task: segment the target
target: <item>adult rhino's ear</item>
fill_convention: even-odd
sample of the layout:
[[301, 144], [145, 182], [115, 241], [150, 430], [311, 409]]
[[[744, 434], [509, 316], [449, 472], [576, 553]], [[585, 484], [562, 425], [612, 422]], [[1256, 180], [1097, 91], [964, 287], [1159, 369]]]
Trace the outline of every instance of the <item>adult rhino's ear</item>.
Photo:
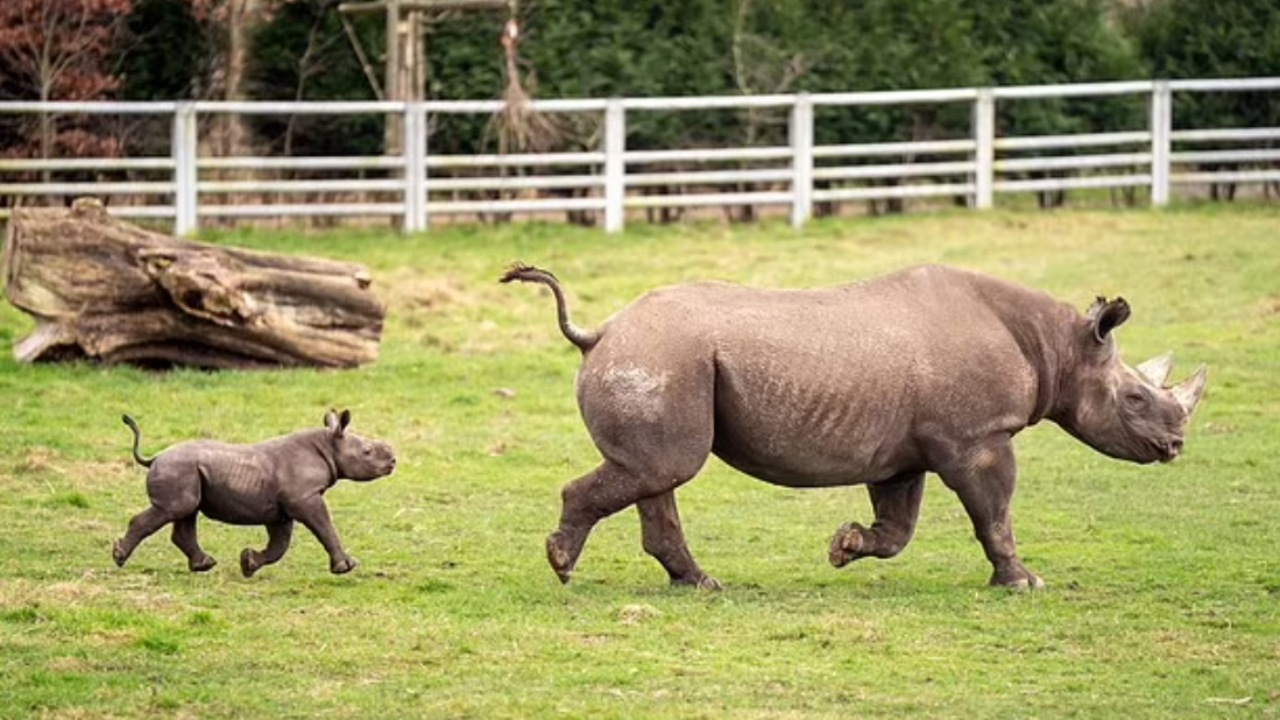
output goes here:
[[1100, 343], [1104, 343], [1112, 330], [1122, 324], [1129, 318], [1131, 311], [1127, 302], [1121, 296], [1109, 301], [1099, 296], [1090, 308], [1088, 314], [1090, 325], [1094, 339]]

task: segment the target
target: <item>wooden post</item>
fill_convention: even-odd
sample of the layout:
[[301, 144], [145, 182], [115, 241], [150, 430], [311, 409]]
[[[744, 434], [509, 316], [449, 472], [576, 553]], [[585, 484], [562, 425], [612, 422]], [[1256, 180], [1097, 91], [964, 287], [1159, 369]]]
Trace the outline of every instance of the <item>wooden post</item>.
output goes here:
[[616, 233], [622, 231], [625, 220], [625, 137], [626, 133], [625, 108], [620, 99], [609, 99], [607, 103], [605, 114], [604, 147], [605, 153], [605, 188], [604, 230], [608, 233]]
[[[385, 99], [389, 101], [399, 101], [404, 99], [400, 68], [401, 61], [400, 10], [399, 0], [386, 0], [386, 58], [384, 72], [384, 87]], [[387, 119], [384, 154], [395, 155], [400, 153], [403, 147], [402, 141], [403, 125], [401, 116], [388, 114]]]
[[981, 88], [978, 92], [973, 111], [973, 133], [976, 146], [974, 156], [975, 168], [974, 177], [975, 193], [973, 206], [977, 209], [988, 209], [992, 207], [994, 196], [994, 151], [995, 129], [995, 99], [993, 91], [989, 88]]
[[1152, 166], [1151, 171], [1151, 204], [1160, 208], [1168, 204], [1170, 192], [1172, 111], [1172, 99], [1169, 81], [1156, 81], [1153, 85], [1150, 109]]
[[807, 94], [798, 95], [792, 110], [790, 127], [792, 152], [792, 191], [791, 224], [794, 229], [801, 229], [812, 215], [813, 171], [814, 162], [813, 153], [813, 102]]

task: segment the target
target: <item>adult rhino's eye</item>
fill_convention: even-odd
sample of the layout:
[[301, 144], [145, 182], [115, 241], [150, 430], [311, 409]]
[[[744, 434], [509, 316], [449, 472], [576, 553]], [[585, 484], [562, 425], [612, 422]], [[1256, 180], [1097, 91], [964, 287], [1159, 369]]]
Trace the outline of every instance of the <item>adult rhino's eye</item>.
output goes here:
[[1125, 393], [1124, 398], [1125, 402], [1130, 406], [1136, 408], [1144, 407], [1148, 401], [1147, 395], [1140, 391], [1130, 391]]

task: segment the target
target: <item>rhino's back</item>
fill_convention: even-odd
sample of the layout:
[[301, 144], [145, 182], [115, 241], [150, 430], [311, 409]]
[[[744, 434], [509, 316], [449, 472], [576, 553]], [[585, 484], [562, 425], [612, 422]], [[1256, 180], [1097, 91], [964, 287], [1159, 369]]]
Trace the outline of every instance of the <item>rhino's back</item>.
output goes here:
[[982, 276], [939, 266], [923, 266], [853, 285], [807, 290], [767, 290], [720, 283], [700, 283], [663, 288], [648, 294], [613, 318], [587, 364], [639, 363], [653, 377], [668, 376], [688, 397], [696, 385], [710, 383], [714, 389], [714, 449], [724, 460], [760, 478], [788, 485], [829, 485], [879, 480], [911, 469], [926, 469], [929, 443], [963, 442], [965, 436], [1008, 426], [1014, 432], [1029, 414], [1034, 395], [1032, 373], [1011, 334], [976, 283]]
[[974, 337], [1002, 333], [1003, 327], [968, 284], [973, 274], [941, 266], [922, 266], [864, 282], [818, 289], [765, 289], [718, 282], [689, 283], [651, 291], [613, 317], [606, 326], [601, 345], [645, 346], [659, 353], [714, 352], [721, 361], [733, 364], [783, 361], [792, 368], [814, 360], [829, 370], [835, 358], [874, 363], [883, 383], [890, 369], [912, 367], [930, 355], [951, 351], [951, 341], [970, 347]]

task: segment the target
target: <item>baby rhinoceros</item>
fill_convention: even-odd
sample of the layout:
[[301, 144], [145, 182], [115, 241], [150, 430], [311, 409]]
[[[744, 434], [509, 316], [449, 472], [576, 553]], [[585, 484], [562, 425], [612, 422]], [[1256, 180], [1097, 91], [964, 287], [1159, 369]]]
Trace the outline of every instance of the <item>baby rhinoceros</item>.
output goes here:
[[269, 536], [265, 550], [243, 549], [240, 558], [241, 571], [249, 578], [261, 567], [278, 562], [289, 548], [295, 519], [315, 535], [329, 555], [331, 573], [340, 574], [353, 570], [358, 563], [343, 550], [324, 501], [324, 493], [340, 479], [370, 481], [391, 474], [397, 462], [392, 449], [386, 442], [367, 439], [347, 431], [351, 413], [345, 409], [340, 415], [331, 410], [325, 416], [323, 429], [304, 430], [251, 445], [237, 445], [208, 440], [182, 442], [147, 460], [139, 454], [140, 430], [128, 414], [121, 419], [134, 433], [132, 453], [136, 463], [149, 468], [145, 485], [152, 506], [131, 518], [126, 534], [113, 545], [113, 559], [122, 567], [138, 544], [168, 523], [173, 523], [172, 541], [187, 557], [190, 570], [198, 572], [208, 571], [217, 564], [198, 544], [196, 529], [197, 513], [234, 525], [265, 525]]

